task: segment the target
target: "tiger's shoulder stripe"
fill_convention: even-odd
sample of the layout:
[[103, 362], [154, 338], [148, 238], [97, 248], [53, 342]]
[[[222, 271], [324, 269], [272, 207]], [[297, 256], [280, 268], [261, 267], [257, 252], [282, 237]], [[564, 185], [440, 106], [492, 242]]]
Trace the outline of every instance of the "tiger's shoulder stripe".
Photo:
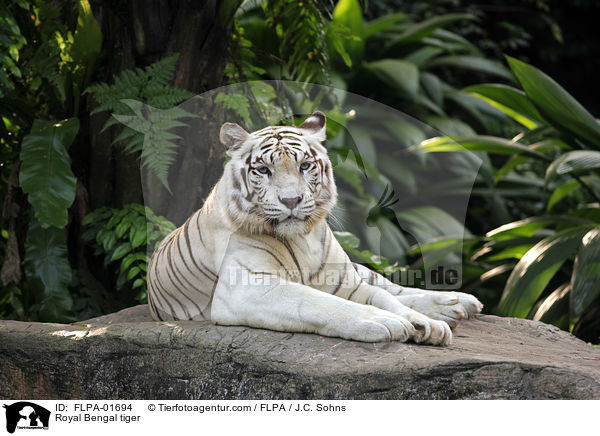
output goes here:
[[[174, 277], [182, 289], [194, 290], [195, 285], [193, 284], [179, 268], [176, 261], [175, 263], [172, 258], [171, 249], [167, 253], [167, 259]], [[190, 301], [195, 308], [200, 312], [202, 310], [198, 305], [194, 299], [189, 296], [186, 291], [180, 290], [180, 292], [186, 299]], [[196, 292], [198, 292], [206, 297], [209, 297], [209, 294], [205, 292], [200, 289], [196, 289]], [[183, 283], [185, 280], [186, 284]]]

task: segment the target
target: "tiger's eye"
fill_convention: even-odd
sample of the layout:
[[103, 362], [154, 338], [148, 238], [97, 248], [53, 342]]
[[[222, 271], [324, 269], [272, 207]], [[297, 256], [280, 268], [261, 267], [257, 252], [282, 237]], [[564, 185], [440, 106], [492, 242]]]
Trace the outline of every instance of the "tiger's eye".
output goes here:
[[311, 166], [312, 165], [308, 162], [304, 162], [299, 166], [300, 171], [304, 171], [308, 170]]
[[270, 171], [266, 166], [261, 167], [257, 168], [257, 171], [262, 174], [266, 174], [270, 175], [271, 172]]

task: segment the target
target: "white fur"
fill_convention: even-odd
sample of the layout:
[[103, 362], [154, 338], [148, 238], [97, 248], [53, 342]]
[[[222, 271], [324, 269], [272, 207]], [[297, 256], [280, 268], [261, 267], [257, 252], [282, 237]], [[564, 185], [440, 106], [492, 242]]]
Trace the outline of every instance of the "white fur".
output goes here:
[[[325, 117], [315, 112], [301, 127], [270, 127], [249, 135], [237, 125], [225, 124], [220, 134], [232, 157], [225, 167], [224, 174], [209, 196], [203, 208], [191, 217], [187, 223], [164, 240], [150, 261], [148, 271], [149, 299], [153, 316], [158, 319], [199, 319], [206, 317], [219, 324], [248, 326], [290, 332], [307, 332], [367, 342], [396, 340], [441, 345], [448, 345], [453, 337], [450, 328], [462, 319], [473, 317], [483, 307], [476, 298], [463, 293], [429, 291], [399, 286], [361, 266], [352, 264], [324, 220], [336, 201], [335, 183], [326, 151], [318, 142], [324, 139]], [[248, 172], [248, 162], [255, 158], [257, 148], [274, 138], [276, 144], [279, 132], [290, 132], [292, 143], [299, 134], [305, 147], [328, 167], [319, 183], [315, 182], [315, 174], [299, 171], [300, 160], [284, 156], [268, 164], [271, 173], [267, 178], [256, 172]], [[282, 196], [302, 196], [302, 200], [294, 211], [282, 206], [276, 200]], [[262, 186], [260, 200], [249, 183], [248, 188], [235, 177], [242, 173], [252, 177], [253, 186]], [[215, 278], [212, 282], [194, 270], [193, 264], [200, 262]], [[192, 290], [184, 284], [193, 282], [202, 278]], [[214, 291], [210, 300], [204, 295], [207, 289]], [[263, 217], [267, 211], [274, 217], [270, 222]], [[241, 184], [238, 190], [231, 184]]]

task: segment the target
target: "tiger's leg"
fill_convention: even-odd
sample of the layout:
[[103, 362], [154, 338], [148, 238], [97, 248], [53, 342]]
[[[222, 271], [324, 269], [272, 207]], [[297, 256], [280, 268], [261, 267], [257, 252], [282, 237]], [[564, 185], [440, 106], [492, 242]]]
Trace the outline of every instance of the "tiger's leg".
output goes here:
[[379, 274], [360, 264], [353, 263], [354, 267], [361, 278], [371, 285], [376, 286], [386, 291], [395, 296], [398, 301], [407, 306], [434, 319], [444, 321], [448, 323], [454, 329], [460, 320], [472, 318], [482, 310], [483, 306], [475, 296], [460, 292], [433, 291], [416, 288], [405, 287], [395, 284]]
[[212, 303], [211, 318], [215, 323], [225, 325], [241, 325], [287, 332], [305, 332], [367, 342], [394, 341], [405, 341], [412, 338], [415, 332], [411, 323], [402, 317], [373, 306], [367, 306], [333, 296], [302, 284], [286, 280], [274, 274], [259, 272], [244, 271], [242, 265], [229, 265], [221, 270]]
[[341, 276], [344, 278], [335, 293], [335, 295], [361, 304], [374, 306], [399, 315], [411, 322], [415, 329], [415, 332], [412, 338], [416, 343], [424, 343], [436, 345], [448, 345], [452, 339], [451, 329], [447, 323], [441, 320], [435, 320], [420, 312], [403, 304], [398, 298], [382, 288], [374, 286], [363, 280], [348, 260], [348, 266], [343, 267]]

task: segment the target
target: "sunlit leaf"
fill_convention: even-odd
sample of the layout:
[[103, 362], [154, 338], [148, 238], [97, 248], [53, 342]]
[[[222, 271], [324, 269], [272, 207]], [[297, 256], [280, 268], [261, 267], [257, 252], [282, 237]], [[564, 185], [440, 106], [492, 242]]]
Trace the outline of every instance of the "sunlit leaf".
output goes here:
[[569, 328], [568, 312], [570, 291], [571, 289], [569, 283], [566, 283], [560, 286], [547, 297], [544, 300], [537, 310], [532, 319], [535, 320], [553, 324], [560, 328], [567, 329]]
[[463, 136], [441, 137], [431, 138], [422, 142], [415, 147], [427, 152], [471, 151], [482, 151], [490, 153], [505, 154], [513, 155], [518, 154], [523, 154], [543, 160], [549, 160], [546, 156], [526, 146], [503, 138], [498, 137], [479, 135], [481, 136]]
[[510, 259], [520, 259], [537, 243], [544, 237], [540, 236], [534, 236], [530, 237], [514, 235], [513, 237], [499, 240], [491, 240], [485, 243], [483, 247], [474, 253], [471, 258], [474, 260], [484, 260], [487, 262], [492, 262]]
[[500, 104], [504, 108], [508, 108], [530, 119], [542, 124], [546, 122], [534, 105], [523, 91], [503, 84], [482, 84], [467, 87], [462, 90], [473, 93], [478, 96], [485, 97], [488, 102], [491, 100]]
[[359, 63], [363, 56], [365, 44], [364, 39], [364, 26], [362, 13], [360, 4], [358, 0], [339, 0], [333, 12], [333, 21], [342, 25], [349, 29], [351, 34], [355, 38], [341, 38], [341, 43], [345, 52], [349, 54], [353, 64]]
[[563, 224], [578, 225], [582, 225], [589, 224], [589, 221], [568, 216], [535, 216], [505, 224], [487, 233], [486, 237], [491, 239], [498, 240], [512, 239], [516, 236], [527, 237], [534, 235], [538, 231], [551, 225]]
[[567, 259], [576, 253], [581, 245], [581, 239], [593, 227], [589, 226], [580, 226], [564, 230], [542, 240], [527, 252], [515, 267], [507, 281], [499, 305], [499, 311], [504, 316], [514, 316], [524, 318], [529, 314], [533, 306], [552, 278]]
[[546, 171], [546, 181], [547, 183], [557, 177], [566, 174], [583, 172], [600, 168], [600, 151], [584, 150], [575, 150], [563, 154], [549, 165]]

